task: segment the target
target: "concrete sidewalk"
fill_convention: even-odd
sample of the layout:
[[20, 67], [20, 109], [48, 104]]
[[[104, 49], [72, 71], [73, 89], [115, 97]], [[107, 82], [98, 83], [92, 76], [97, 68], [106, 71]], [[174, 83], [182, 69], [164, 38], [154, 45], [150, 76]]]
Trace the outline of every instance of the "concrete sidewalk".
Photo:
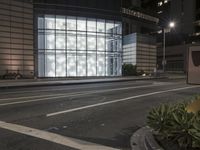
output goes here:
[[26, 87], [30, 87], [45, 86], [49, 86], [68, 85], [81, 84], [98, 83], [102, 83], [126, 81], [146, 80], [157, 79], [162, 79], [166, 78], [171, 79], [181, 79], [186, 77], [184, 76], [169, 76], [153, 77], [148, 76], [144, 77], [140, 76], [135, 76], [131, 77], [120, 77], [96, 78], [78, 78], [52, 79], [27, 79], [9, 80], [0, 80], [0, 89], [7, 88]]

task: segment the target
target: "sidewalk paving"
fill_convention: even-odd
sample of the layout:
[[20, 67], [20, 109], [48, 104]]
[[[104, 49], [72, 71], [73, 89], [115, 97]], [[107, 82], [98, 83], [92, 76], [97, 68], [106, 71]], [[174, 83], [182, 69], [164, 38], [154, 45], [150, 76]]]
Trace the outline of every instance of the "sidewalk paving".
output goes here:
[[7, 88], [26, 87], [32, 87], [43, 86], [47, 86], [66, 85], [80, 84], [99, 83], [113, 82], [128, 81], [142, 80], [161, 79], [165, 78], [174, 79], [181, 79], [186, 77], [183, 75], [176, 75], [174, 76], [159, 76], [161, 77], [148, 76], [144, 77], [140, 76], [122, 77], [107, 77], [85, 78], [67, 78], [53, 79], [55, 78], [49, 79], [27, 79], [9, 80], [0, 80], [0, 89]]

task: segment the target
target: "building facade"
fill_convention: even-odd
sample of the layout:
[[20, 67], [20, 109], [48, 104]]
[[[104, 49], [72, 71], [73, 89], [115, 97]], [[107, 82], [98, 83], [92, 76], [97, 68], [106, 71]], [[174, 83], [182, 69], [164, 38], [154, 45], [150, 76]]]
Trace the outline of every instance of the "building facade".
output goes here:
[[[104, 0], [97, 4], [100, 1], [95, 1], [88, 0], [83, 2], [82, 0], [74, 2], [70, 1], [63, 1], [62, 0], [55, 2], [49, 1], [48, 3], [40, 1], [35, 1], [34, 5], [35, 7], [35, 22], [37, 22], [37, 28], [36, 35], [38, 40], [36, 45], [38, 51], [36, 65], [38, 69], [37, 73], [39, 77], [65, 77], [88, 76], [121, 76], [122, 37], [122, 24], [120, 14], [120, 4], [111, 0], [109, 2]], [[102, 7], [107, 5], [107, 8]], [[110, 5], [114, 3], [114, 6]]]
[[75, 16], [53, 15], [47, 15], [46, 14], [38, 16], [38, 31], [37, 29], [38, 37], [38, 77], [55, 77], [96, 76], [121, 76], [121, 70], [122, 36], [122, 30], [121, 22], [119, 21], [110, 20], [98, 18], [92, 18]]
[[[137, 9], [128, 8], [126, 2], [121, 0], [38, 0], [0, 0], [0, 7], [0, 76], [11, 73], [19, 74], [25, 77], [63, 77], [96, 76], [121, 76], [122, 60], [122, 36], [128, 34], [135, 32], [147, 33], [155, 29], [158, 19], [138, 10], [141, 4], [141, 0], [132, 1], [132, 6], [138, 6]], [[149, 24], [150, 28], [147, 28]]]
[[70, 1], [60, 0], [56, 1], [48, 0], [1, 0], [0, 5], [1, 9], [0, 14], [0, 76], [9, 73], [15, 73], [20, 74], [26, 77], [36, 76], [39, 77], [65, 77], [88, 76], [121, 76], [122, 42], [122, 22], [120, 10], [121, 8], [121, 1], [107, 0], [98, 1], [88, 0]]
[[123, 35], [126, 35], [134, 33], [149, 34], [150, 34], [157, 31], [159, 29], [158, 27], [159, 19], [156, 15], [156, 13], [152, 13], [152, 11], [148, 11], [145, 7], [144, 9], [142, 5], [142, 0], [123, 0], [122, 7], [123, 26]]
[[3, 75], [9, 72], [13, 72], [22, 74], [29, 77], [34, 75], [34, 61], [33, 38], [33, 6], [31, 2], [27, 1], [2, 0], [0, 2], [0, 75]]
[[[186, 72], [187, 70], [186, 66], [187, 62], [186, 55], [188, 52], [188, 45], [194, 44], [200, 42], [199, 37], [200, 36], [199, 29], [199, 0], [147, 0], [143, 0], [142, 6], [145, 8], [155, 12], [159, 18], [160, 20], [159, 27], [160, 25], [160, 30], [163, 30], [164, 28], [168, 28], [169, 22], [174, 20], [175, 24], [175, 28], [170, 31], [171, 32], [166, 33], [165, 43], [166, 45], [166, 62], [167, 60], [166, 69], [168, 71], [182, 71]], [[157, 57], [159, 69], [164, 69], [162, 68], [163, 52], [163, 32], [160, 32], [157, 36], [158, 52]]]
[[156, 44], [156, 40], [154, 37], [146, 35], [133, 33], [135, 34], [130, 34], [123, 37], [123, 63], [127, 64], [131, 64], [136, 66], [137, 68], [137, 72], [139, 72], [152, 73], [156, 67], [157, 63], [156, 58], [157, 51]]

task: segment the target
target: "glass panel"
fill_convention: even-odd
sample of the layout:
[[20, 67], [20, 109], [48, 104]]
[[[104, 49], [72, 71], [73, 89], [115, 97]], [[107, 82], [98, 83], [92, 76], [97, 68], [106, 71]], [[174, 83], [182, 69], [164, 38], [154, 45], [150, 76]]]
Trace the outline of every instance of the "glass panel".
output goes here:
[[67, 76], [76, 76], [76, 54], [74, 53], [68, 53], [67, 58]]
[[96, 51], [96, 33], [88, 33], [87, 40], [87, 50], [92, 50]]
[[103, 32], [104, 34], [105, 30], [105, 20], [99, 19], [97, 21], [97, 32]]
[[117, 50], [118, 52], [122, 52], [122, 37], [120, 35], [117, 40]]
[[38, 28], [40, 29], [44, 29], [44, 18], [42, 17], [38, 17]]
[[113, 33], [114, 29], [114, 21], [107, 21], [106, 24], [106, 33]]
[[76, 50], [76, 32], [70, 31], [68, 31], [67, 34], [67, 49], [70, 50]]
[[96, 32], [96, 19], [88, 19], [87, 22], [87, 31]]
[[113, 52], [114, 47], [113, 46], [113, 38], [111, 38], [107, 37], [106, 40], [106, 51], [109, 52]]
[[55, 16], [50, 15], [46, 15], [45, 18], [45, 28], [48, 29], [55, 29]]
[[56, 16], [56, 29], [61, 29], [65, 30], [65, 17], [63, 16]]
[[106, 71], [106, 75], [109, 76], [113, 76], [113, 66], [114, 68], [113, 64], [113, 60], [114, 62], [113, 57], [109, 56], [107, 56], [106, 59], [106, 68], [107, 66]]
[[80, 17], [78, 17], [77, 20], [77, 30], [80, 31], [86, 31], [86, 18]]
[[118, 68], [117, 57], [114, 57], [113, 60], [113, 75], [117, 76], [116, 75], [118, 74], [117, 71]]
[[122, 26], [121, 22], [115, 22], [115, 24], [116, 32], [114, 33], [118, 34], [122, 34]]
[[96, 53], [88, 53], [87, 58], [87, 68], [88, 66], [87, 71], [87, 76], [96, 76]]
[[39, 32], [38, 35], [38, 49], [45, 49], [45, 46], [44, 43], [45, 45], [44, 40], [45, 35], [44, 37], [44, 32]]
[[77, 76], [86, 76], [86, 53], [78, 53], [77, 56], [77, 61], [78, 59], [77, 64]]
[[65, 38], [65, 34], [61, 33], [57, 33], [56, 36], [56, 49], [65, 49], [65, 42], [66, 44]]
[[97, 53], [97, 76], [105, 76], [106, 69], [105, 66], [105, 53]]
[[39, 53], [38, 58], [38, 76], [41, 77], [45, 77], [45, 60], [44, 53]]
[[77, 50], [86, 50], [86, 33], [85, 32], [81, 33], [82, 32], [78, 32], [77, 35]]
[[117, 50], [117, 42], [118, 44], [117, 40], [113, 40], [113, 52], [116, 52]]
[[97, 37], [97, 50], [101, 51], [105, 51], [105, 34], [98, 34]]
[[47, 55], [46, 53], [46, 57], [45, 70], [45, 76], [48, 77], [55, 77], [55, 53], [48, 53]]
[[67, 17], [67, 30], [76, 30], [76, 17]]
[[117, 58], [117, 76], [120, 76], [122, 73], [122, 59], [120, 54]]
[[45, 48], [48, 49], [55, 49], [55, 32], [50, 30], [46, 30], [45, 37]]
[[59, 77], [65, 77], [66, 75], [66, 56], [64, 52], [62, 51], [58, 51], [57, 49], [56, 56], [56, 76]]

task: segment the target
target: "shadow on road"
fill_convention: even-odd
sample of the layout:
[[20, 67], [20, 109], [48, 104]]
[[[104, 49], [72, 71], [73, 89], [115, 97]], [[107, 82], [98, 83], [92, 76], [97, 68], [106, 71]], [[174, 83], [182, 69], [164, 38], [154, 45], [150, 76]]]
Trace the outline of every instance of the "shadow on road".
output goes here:
[[73, 138], [81, 139], [82, 140], [92, 142], [98, 144], [112, 147], [117, 148], [124, 150], [130, 150], [131, 146], [130, 148], [130, 138], [135, 131], [139, 129], [139, 127], [137, 126], [133, 126], [135, 127], [131, 127], [124, 129], [117, 134], [116, 136], [111, 139], [101, 138], [96, 138], [86, 137], [80, 136], [82, 137], [73, 136]]

